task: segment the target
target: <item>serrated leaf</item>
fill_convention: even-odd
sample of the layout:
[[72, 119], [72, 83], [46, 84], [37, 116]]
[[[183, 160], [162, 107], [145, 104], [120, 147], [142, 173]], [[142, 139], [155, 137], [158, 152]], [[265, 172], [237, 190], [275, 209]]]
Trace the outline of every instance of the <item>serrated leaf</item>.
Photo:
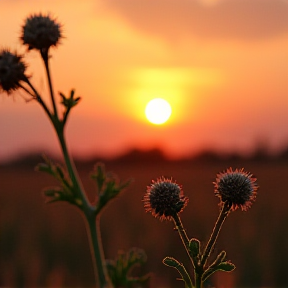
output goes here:
[[179, 261], [172, 257], [165, 257], [163, 260], [163, 262], [166, 266], [174, 268], [178, 271], [182, 278], [180, 279], [183, 280], [185, 284], [185, 288], [193, 288], [192, 282], [190, 277], [186, 269], [183, 264], [179, 262]]
[[117, 288], [123, 287], [130, 288], [134, 287], [133, 284], [138, 284], [137, 288], [142, 286], [138, 286], [147, 282], [150, 276], [149, 274], [138, 277], [134, 277], [130, 275], [135, 266], [143, 264], [146, 260], [146, 256], [145, 252], [141, 249], [133, 248], [126, 252], [119, 251], [117, 256], [115, 260], [107, 260], [106, 265], [110, 279], [113, 284], [113, 287]]

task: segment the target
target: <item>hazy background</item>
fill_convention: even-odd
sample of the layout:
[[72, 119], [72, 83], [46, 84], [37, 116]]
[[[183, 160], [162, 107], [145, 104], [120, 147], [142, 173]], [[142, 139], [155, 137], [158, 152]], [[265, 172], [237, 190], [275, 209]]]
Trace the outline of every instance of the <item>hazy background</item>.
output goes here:
[[[183, 287], [183, 283], [175, 280], [178, 276], [177, 272], [163, 265], [161, 260], [166, 256], [172, 256], [189, 265], [178, 235], [170, 222], [160, 222], [144, 212], [142, 200], [147, 186], [158, 176], [174, 177], [182, 185], [190, 201], [182, 216], [189, 237], [198, 237], [204, 245], [208, 239], [219, 211], [218, 200], [213, 194], [213, 183], [217, 173], [231, 166], [245, 169], [256, 175], [260, 189], [256, 202], [249, 211], [231, 213], [223, 227], [215, 253], [227, 249], [227, 257], [238, 267], [232, 274], [217, 273], [210, 284], [218, 288], [251, 287], [288, 287], [287, 213], [288, 169], [288, 87], [287, 83], [288, 69], [288, 2], [277, 0], [152, 0], [100, 0], [64, 1], [0, 0], [0, 47], [26, 52], [19, 42], [20, 27], [31, 13], [50, 13], [62, 23], [64, 38], [58, 48], [52, 50], [51, 68], [55, 90], [67, 95], [72, 87], [82, 99], [69, 118], [67, 132], [69, 147], [75, 157], [83, 183], [92, 199], [96, 189], [88, 175], [97, 161], [101, 160], [122, 179], [134, 178], [132, 185], [104, 211], [101, 221], [106, 258], [114, 258], [118, 250], [135, 246], [145, 249], [149, 260], [141, 272], [152, 271], [151, 288]], [[40, 156], [44, 151], [61, 162], [59, 147], [55, 134], [39, 105], [33, 101], [27, 103], [27, 95], [19, 91], [11, 95], [0, 94], [0, 287], [93, 287], [93, 276], [85, 228], [81, 218], [75, 209], [62, 203], [46, 205], [41, 194], [42, 188], [56, 184], [50, 177], [34, 171], [34, 166], [41, 160]], [[145, 104], [154, 97], [162, 97], [170, 102], [173, 110], [171, 118], [165, 125], [156, 126], [149, 123], [144, 116]], [[45, 74], [38, 53], [31, 51], [25, 57], [33, 83], [49, 103]], [[33, 153], [34, 157], [22, 158], [18, 157]]]
[[[146, 149], [157, 147], [163, 149], [170, 158], [188, 156], [207, 148], [224, 152], [236, 151], [245, 154], [252, 153], [259, 142], [264, 142], [273, 153], [286, 147], [288, 142], [288, 130], [286, 126], [288, 119], [288, 87], [287, 83], [288, 69], [288, 25], [287, 20], [288, 2], [281, 0], [194, 0], [144, 0], [86, 0], [80, 1], [0, 0], [0, 46], [21, 52], [26, 51], [19, 41], [20, 31], [26, 17], [32, 13], [50, 13], [62, 23], [64, 38], [58, 48], [52, 51], [51, 67], [55, 90], [68, 94], [72, 88], [76, 88], [76, 95], [82, 97], [81, 104], [74, 110], [68, 126], [69, 145], [75, 155], [89, 157], [92, 153], [113, 157], [136, 147]], [[48, 121], [36, 102], [25, 103], [25, 93], [18, 92], [11, 96], [0, 95], [0, 159], [6, 159], [30, 150], [46, 149], [52, 152], [58, 152], [58, 145], [50, 139], [55, 137]], [[164, 126], [153, 126], [145, 119], [144, 110], [148, 101], [155, 97], [163, 97], [171, 103], [173, 111], [170, 121]], [[37, 53], [32, 51], [25, 56], [34, 84], [42, 94], [46, 96], [47, 86], [42, 64]]]

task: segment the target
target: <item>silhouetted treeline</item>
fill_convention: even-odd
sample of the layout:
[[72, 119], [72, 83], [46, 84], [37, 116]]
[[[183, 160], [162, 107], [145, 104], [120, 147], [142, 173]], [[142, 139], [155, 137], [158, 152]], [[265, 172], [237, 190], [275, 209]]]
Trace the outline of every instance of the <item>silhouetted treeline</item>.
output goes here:
[[[254, 153], [244, 156], [238, 153], [226, 153], [209, 150], [203, 151], [195, 155], [188, 157], [170, 160], [169, 159], [162, 150], [156, 148], [148, 150], [133, 149], [112, 159], [97, 155], [95, 156], [92, 155], [88, 158], [83, 159], [74, 157], [75, 163], [79, 165], [90, 165], [99, 162], [103, 162], [107, 163], [111, 162], [124, 163], [130, 163], [137, 162], [141, 163], [154, 161], [161, 162], [171, 161], [174, 162], [214, 162], [223, 161], [232, 162], [241, 160], [250, 161], [263, 161], [284, 162], [288, 162], [288, 147], [280, 152], [272, 154], [260, 146]], [[21, 155], [3, 163], [0, 162], [0, 166], [34, 166], [43, 161], [43, 155], [47, 156], [56, 161], [60, 161], [61, 163], [60, 157], [58, 157], [44, 153], [36, 153], [33, 152]]]

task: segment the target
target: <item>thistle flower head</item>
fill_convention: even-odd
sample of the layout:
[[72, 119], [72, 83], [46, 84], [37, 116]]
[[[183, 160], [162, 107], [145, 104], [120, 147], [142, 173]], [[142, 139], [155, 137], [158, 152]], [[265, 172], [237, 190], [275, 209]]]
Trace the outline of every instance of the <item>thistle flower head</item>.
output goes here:
[[25, 72], [26, 66], [25, 64], [22, 60], [22, 56], [21, 56], [16, 53], [12, 53], [7, 49], [4, 49], [0, 50], [0, 89], [5, 91], [8, 93], [19, 88], [20, 84], [20, 81], [28, 78], [25, 76]]
[[48, 15], [43, 15], [41, 13], [32, 15], [26, 19], [24, 24], [22, 27], [22, 34], [20, 38], [24, 45], [28, 45], [28, 50], [35, 49], [42, 51], [47, 51], [52, 46], [56, 46], [62, 36], [61, 31], [61, 25], [58, 23]]
[[166, 219], [170, 220], [178, 213], [183, 211], [186, 206], [188, 202], [188, 198], [184, 196], [184, 194], [181, 186], [179, 185], [171, 179], [167, 179], [162, 177], [154, 181], [153, 179], [151, 185], [147, 187], [147, 190], [143, 200], [146, 212], [151, 212], [153, 216], [158, 217], [162, 220]]
[[256, 183], [257, 178], [253, 178], [253, 175], [248, 172], [245, 172], [243, 168], [233, 171], [231, 167], [227, 171], [217, 174], [216, 182], [214, 182], [215, 191], [215, 195], [219, 197], [221, 201], [220, 204], [227, 202], [231, 207], [232, 211], [240, 208], [245, 211], [252, 205], [256, 198], [258, 186]]

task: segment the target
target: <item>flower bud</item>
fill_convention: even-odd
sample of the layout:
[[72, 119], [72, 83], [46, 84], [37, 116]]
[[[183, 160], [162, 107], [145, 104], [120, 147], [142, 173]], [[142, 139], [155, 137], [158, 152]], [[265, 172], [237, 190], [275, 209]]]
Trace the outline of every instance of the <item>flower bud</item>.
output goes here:
[[26, 19], [25, 23], [22, 27], [22, 34], [20, 38], [23, 42], [24, 45], [28, 45], [28, 50], [35, 49], [42, 51], [47, 51], [52, 46], [56, 46], [62, 36], [61, 33], [61, 25], [58, 23], [48, 15], [44, 15], [40, 14], [36, 14], [32, 15]]
[[220, 204], [227, 202], [231, 206], [231, 210], [235, 210], [240, 207], [242, 210], [246, 211], [252, 204], [256, 198], [258, 186], [256, 183], [257, 179], [252, 177], [253, 175], [247, 172], [245, 172], [243, 168], [239, 170], [237, 168], [234, 172], [231, 167], [225, 172], [217, 174], [216, 182], [214, 182], [215, 191], [215, 195], [219, 197], [221, 201]]
[[20, 85], [20, 81], [26, 80], [27, 78], [25, 75], [26, 66], [22, 60], [22, 56], [17, 55], [16, 53], [12, 53], [7, 49], [2, 49], [4, 50], [0, 50], [0, 89], [9, 93], [14, 90], [18, 89]]
[[147, 187], [146, 193], [144, 197], [144, 205], [146, 212], [151, 212], [153, 216], [158, 217], [162, 220], [166, 219], [170, 220], [178, 213], [183, 211], [188, 202], [188, 198], [184, 196], [183, 192], [182, 187], [175, 182], [171, 181], [173, 180], [162, 177], [155, 181], [153, 180], [151, 185]]

